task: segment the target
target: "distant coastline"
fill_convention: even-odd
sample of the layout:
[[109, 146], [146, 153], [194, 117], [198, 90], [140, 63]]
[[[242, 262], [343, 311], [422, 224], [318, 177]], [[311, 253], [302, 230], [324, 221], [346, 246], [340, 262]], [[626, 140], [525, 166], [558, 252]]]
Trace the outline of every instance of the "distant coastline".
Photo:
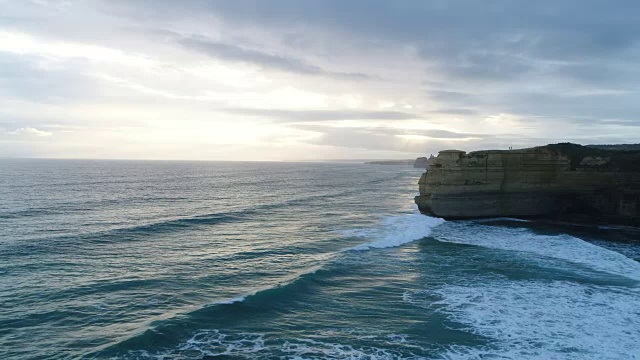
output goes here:
[[387, 160], [371, 161], [365, 162], [365, 164], [372, 165], [381, 165], [402, 166], [411, 166], [415, 168], [426, 168], [428, 163], [428, 158], [424, 157], [420, 157], [415, 159], [397, 160]]
[[399, 166], [397, 165], [404, 166], [413, 166], [415, 160], [413, 159], [407, 159], [403, 160], [386, 160], [368, 161], [363, 164], [372, 165], [392, 165]]

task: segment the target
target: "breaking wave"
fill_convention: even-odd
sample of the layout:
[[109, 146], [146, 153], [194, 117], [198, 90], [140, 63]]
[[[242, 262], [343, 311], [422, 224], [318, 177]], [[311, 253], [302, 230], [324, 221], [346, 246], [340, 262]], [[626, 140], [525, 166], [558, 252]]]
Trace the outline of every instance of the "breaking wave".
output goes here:
[[412, 214], [386, 217], [379, 225], [372, 228], [349, 230], [343, 231], [341, 235], [366, 239], [373, 241], [367, 243], [358, 245], [351, 249], [360, 251], [375, 248], [386, 248], [399, 246], [431, 235], [433, 228], [437, 227], [445, 222], [443, 219], [431, 217], [417, 213]]
[[489, 358], [512, 359], [640, 359], [640, 322], [640, 288], [617, 288], [558, 281], [548, 282], [534, 281], [512, 282], [498, 280], [479, 285], [446, 285], [430, 290], [405, 293], [404, 301], [436, 311], [463, 325], [468, 332], [491, 339], [488, 345], [479, 347], [451, 346], [445, 353], [445, 359], [484, 359]]
[[625, 256], [621, 253], [603, 248], [578, 238], [566, 234], [556, 235], [541, 235], [525, 228], [487, 226], [472, 222], [450, 222], [446, 228], [442, 228], [433, 236], [437, 241], [479, 246], [487, 248], [511, 251], [561, 260], [585, 266], [594, 270], [610, 273], [616, 275], [623, 276], [640, 282], [640, 263]]

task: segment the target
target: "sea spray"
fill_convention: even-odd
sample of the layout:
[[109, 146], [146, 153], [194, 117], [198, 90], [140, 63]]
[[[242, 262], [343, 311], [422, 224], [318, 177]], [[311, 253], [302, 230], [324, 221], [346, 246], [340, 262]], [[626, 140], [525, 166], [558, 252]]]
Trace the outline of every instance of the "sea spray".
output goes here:
[[374, 248], [386, 248], [398, 246], [429, 236], [434, 228], [444, 223], [443, 219], [426, 216], [415, 212], [414, 214], [391, 216], [384, 219], [379, 225], [372, 228], [348, 230], [342, 232], [343, 236], [356, 237], [373, 240], [373, 241], [353, 247], [351, 250], [359, 251]]
[[479, 347], [451, 346], [446, 353], [446, 359], [471, 359], [494, 358], [517, 359], [640, 359], [640, 350], [637, 346], [637, 336], [640, 332], [640, 325], [636, 320], [640, 315], [640, 293], [638, 288], [599, 286], [560, 281], [527, 281], [513, 282], [502, 278], [485, 282], [442, 286], [413, 293], [405, 293], [403, 300], [439, 313], [464, 326], [468, 332], [491, 339], [486, 346]]
[[482, 225], [476, 222], [466, 221], [464, 222], [448, 222], [446, 228], [442, 228], [432, 236], [438, 241], [479, 246], [488, 248], [533, 254], [538, 256], [562, 260], [587, 267], [591, 269], [625, 277], [640, 282], [640, 263], [620, 253], [590, 243], [576, 237], [565, 234], [553, 235], [540, 235], [527, 228], [517, 228]]

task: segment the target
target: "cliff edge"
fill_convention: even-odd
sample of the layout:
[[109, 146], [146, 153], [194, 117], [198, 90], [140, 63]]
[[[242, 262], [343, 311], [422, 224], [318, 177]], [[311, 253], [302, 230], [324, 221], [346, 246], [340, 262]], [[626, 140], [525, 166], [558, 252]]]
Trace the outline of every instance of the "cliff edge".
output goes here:
[[428, 160], [427, 171], [419, 180], [419, 195], [414, 199], [422, 213], [450, 219], [496, 217], [540, 217], [567, 221], [613, 223], [640, 226], [640, 150], [611, 150], [606, 148], [590, 147], [567, 143], [561, 143], [526, 149], [477, 151], [469, 153], [458, 150], [447, 150], [439, 152], [438, 156]]

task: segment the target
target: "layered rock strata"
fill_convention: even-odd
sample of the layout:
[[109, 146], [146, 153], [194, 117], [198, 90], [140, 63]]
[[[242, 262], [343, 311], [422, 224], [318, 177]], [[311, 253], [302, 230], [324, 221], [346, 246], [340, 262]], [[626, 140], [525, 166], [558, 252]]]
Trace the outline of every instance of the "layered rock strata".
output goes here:
[[467, 153], [459, 150], [445, 150], [429, 161], [426, 171], [419, 180], [419, 195], [414, 199], [422, 213], [450, 219], [493, 217], [544, 217], [558, 219], [611, 222], [635, 225], [640, 225], [640, 151], [614, 151], [569, 144], [554, 144], [541, 147], [516, 150], [492, 150]]

